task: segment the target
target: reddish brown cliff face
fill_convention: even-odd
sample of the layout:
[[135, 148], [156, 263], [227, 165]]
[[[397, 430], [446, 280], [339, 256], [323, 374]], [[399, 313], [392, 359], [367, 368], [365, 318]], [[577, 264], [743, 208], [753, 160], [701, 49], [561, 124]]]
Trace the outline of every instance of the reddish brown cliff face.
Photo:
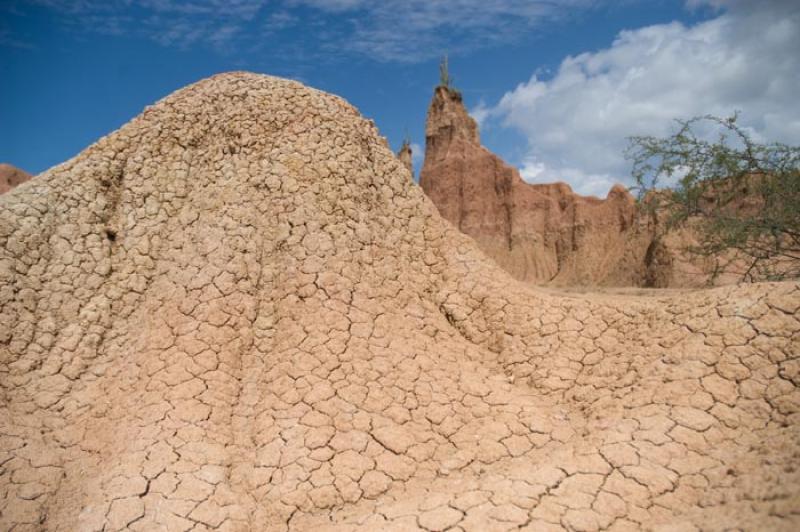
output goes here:
[[[575, 194], [566, 183], [530, 184], [521, 179], [519, 172], [481, 145], [477, 124], [467, 113], [459, 93], [444, 87], [437, 87], [429, 108], [426, 127], [426, 154], [420, 177], [420, 185], [444, 218], [475, 240], [483, 251], [516, 278], [525, 281], [558, 285], [640, 286], [647, 287], [695, 287], [736, 283], [742, 280], [768, 280], [773, 273], [797, 271], [796, 260], [775, 260], [761, 274], [750, 271], [751, 258], [733, 253], [703, 256], [689, 250], [698, 244], [697, 220], [690, 219], [684, 227], [668, 229], [664, 213], [648, 214], [639, 211], [631, 194], [622, 185], [614, 185], [605, 199]], [[739, 210], [751, 209], [759, 200], [754, 196], [742, 198], [732, 207]], [[710, 204], [716, 201], [714, 192], [704, 199]]]
[[32, 176], [26, 172], [9, 164], [4, 163], [0, 163], [0, 194], [4, 194], [20, 184], [30, 179]]
[[605, 199], [576, 195], [566, 183], [535, 185], [524, 182], [517, 171], [481, 145], [477, 125], [467, 113], [459, 94], [444, 87], [437, 87], [429, 109], [426, 130], [426, 155], [419, 183], [444, 217], [465, 233], [473, 237], [484, 251], [519, 280], [560, 284], [599, 284], [640, 285], [645, 283], [644, 261], [650, 232], [645, 224], [637, 220], [634, 198], [621, 186], [614, 186]]

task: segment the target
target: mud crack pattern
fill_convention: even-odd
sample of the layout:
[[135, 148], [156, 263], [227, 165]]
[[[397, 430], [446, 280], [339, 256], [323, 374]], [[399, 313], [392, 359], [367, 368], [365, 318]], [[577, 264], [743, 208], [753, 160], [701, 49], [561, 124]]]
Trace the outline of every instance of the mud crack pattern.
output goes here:
[[233, 72], [208, 79], [175, 93], [77, 156], [0, 198], [0, 522], [7, 530], [195, 530], [577, 530], [702, 529], [797, 530], [800, 525], [800, 320], [800, 287], [795, 283], [749, 285], [654, 298], [553, 295], [518, 284], [482, 256], [471, 241], [442, 220], [370, 123], [342, 99], [282, 79]]

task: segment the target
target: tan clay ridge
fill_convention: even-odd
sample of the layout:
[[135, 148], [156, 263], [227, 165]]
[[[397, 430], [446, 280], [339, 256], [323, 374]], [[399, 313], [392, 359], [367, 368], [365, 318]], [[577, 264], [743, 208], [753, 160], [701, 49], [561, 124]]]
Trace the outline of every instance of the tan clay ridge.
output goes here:
[[26, 172], [9, 164], [4, 163], [0, 163], [0, 195], [4, 194], [20, 184], [30, 179], [32, 176]]
[[283, 79], [233, 72], [208, 79], [172, 94], [77, 156], [0, 198], [0, 529], [18, 531], [470, 530], [583, 530], [698, 529], [797, 530], [800, 525], [800, 325], [798, 284], [754, 284], [659, 298], [548, 295], [513, 280], [440, 217], [372, 125], [342, 99]]

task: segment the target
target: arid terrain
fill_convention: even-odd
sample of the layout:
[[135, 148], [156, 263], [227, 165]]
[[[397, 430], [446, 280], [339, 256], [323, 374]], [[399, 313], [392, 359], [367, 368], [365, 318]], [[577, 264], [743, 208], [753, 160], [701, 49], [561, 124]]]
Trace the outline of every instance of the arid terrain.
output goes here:
[[[172, 94], [76, 156], [0, 198], [0, 529], [17, 531], [394, 530], [800, 530], [800, 284], [764, 283], [652, 294], [554, 292], [515, 280], [442, 217], [370, 122], [342, 99], [285, 79], [233, 72], [206, 79]], [[529, 255], [524, 271], [553, 273], [551, 260]], [[592, 202], [575, 210], [607, 208]], [[628, 203], [622, 194], [605, 202]]]
[[4, 194], [20, 184], [30, 179], [31, 175], [24, 171], [9, 164], [4, 163], [0, 163], [0, 194]]

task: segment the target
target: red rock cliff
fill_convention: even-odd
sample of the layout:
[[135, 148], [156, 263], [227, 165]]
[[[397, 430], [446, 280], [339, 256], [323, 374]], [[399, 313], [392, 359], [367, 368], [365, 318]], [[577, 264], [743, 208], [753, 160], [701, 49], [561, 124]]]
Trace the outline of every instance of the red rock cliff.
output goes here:
[[428, 113], [426, 131], [426, 153], [419, 183], [445, 218], [476, 240], [482, 249], [515, 277], [526, 281], [572, 284], [640, 285], [645, 283], [644, 259], [649, 241], [646, 226], [637, 221], [634, 199], [623, 186], [614, 186], [605, 199], [576, 195], [566, 183], [535, 185], [524, 182], [517, 171], [481, 145], [477, 124], [467, 113], [459, 93], [444, 87], [436, 87]]

